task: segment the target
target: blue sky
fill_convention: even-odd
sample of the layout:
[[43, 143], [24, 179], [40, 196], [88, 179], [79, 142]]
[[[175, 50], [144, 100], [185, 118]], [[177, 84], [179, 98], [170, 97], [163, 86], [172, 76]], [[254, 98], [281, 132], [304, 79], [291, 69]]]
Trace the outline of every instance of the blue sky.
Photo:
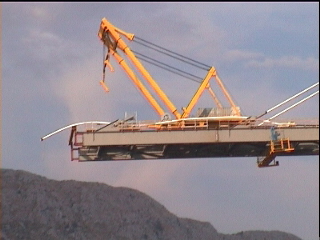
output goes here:
[[[2, 3], [2, 167], [25, 170], [57, 180], [67, 179], [102, 182], [114, 186], [126, 186], [146, 193], [162, 204], [170, 211], [180, 217], [187, 217], [202, 221], [208, 221], [221, 233], [232, 233], [247, 230], [278, 230], [292, 233], [306, 240], [316, 239], [319, 235], [319, 157], [279, 157], [280, 167], [259, 169], [254, 158], [199, 159], [154, 161], [101, 162], [85, 163], [71, 162], [68, 143], [69, 131], [63, 132], [40, 143], [40, 138], [52, 131], [72, 123], [92, 120], [111, 121], [123, 117], [125, 112], [137, 112], [138, 120], [157, 120], [158, 116], [141, 95], [115, 61], [110, 60], [116, 72], [106, 72], [106, 82], [111, 91], [106, 94], [99, 85], [102, 75], [103, 48], [97, 34], [101, 19], [105, 17], [116, 26], [139, 37], [214, 67], [244, 115], [256, 116], [302, 90], [319, 81], [319, 2], [265, 3], [218, 3], [180, 3], [170, 2], [140, 3], [136, 2], [76, 3]], [[185, 107], [199, 85], [146, 64], [146, 68], [178, 108]], [[319, 119], [319, 95], [280, 116], [278, 120], [306, 120]], [[213, 101], [205, 92], [196, 107], [212, 107]], [[133, 42], [130, 46], [135, 50], [140, 47]], [[204, 77], [205, 73], [197, 73], [198, 77]], [[153, 58], [161, 58], [155, 52]], [[185, 71], [193, 71], [187, 67]]]

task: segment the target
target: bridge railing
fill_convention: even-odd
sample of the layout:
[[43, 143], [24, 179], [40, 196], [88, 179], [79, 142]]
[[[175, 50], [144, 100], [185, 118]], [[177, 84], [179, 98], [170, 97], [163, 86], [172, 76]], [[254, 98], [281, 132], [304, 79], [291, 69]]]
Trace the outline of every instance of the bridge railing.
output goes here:
[[[175, 122], [175, 121], [164, 123], [166, 124], [159, 124], [159, 122], [151, 120], [120, 122], [120, 124], [116, 124], [115, 126], [111, 126], [100, 131], [100, 132], [117, 131], [163, 131], [186, 130], [194, 130], [217, 129], [223, 129], [246, 128], [267, 128], [274, 127], [279, 128], [302, 127], [319, 127], [319, 120], [317, 119], [284, 120], [272, 121], [268, 121], [264, 122], [260, 119], [259, 121], [252, 119], [237, 121], [217, 120], [211, 121], [213, 120], [205, 119], [199, 119], [184, 121]], [[85, 131], [95, 132], [93, 125], [88, 125]]]

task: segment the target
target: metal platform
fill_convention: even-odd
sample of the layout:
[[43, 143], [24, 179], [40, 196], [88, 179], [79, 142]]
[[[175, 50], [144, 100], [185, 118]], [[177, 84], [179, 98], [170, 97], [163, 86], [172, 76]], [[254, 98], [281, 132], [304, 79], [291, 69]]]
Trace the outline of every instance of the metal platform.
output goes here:
[[277, 156], [292, 156], [319, 155], [319, 125], [301, 125], [281, 127], [242, 125], [223, 124], [219, 123], [219, 126], [207, 124], [187, 125], [182, 128], [169, 127], [150, 129], [150, 127], [144, 129], [141, 125], [131, 124], [117, 126], [113, 125], [97, 129], [88, 129], [82, 132], [75, 127], [72, 128], [69, 143], [71, 147], [72, 160], [85, 161], [139, 160], [148, 159], [203, 158], [244, 157], [265, 157], [269, 154], [273, 139], [273, 134], [276, 133], [276, 139], [287, 139], [293, 150], [289, 151], [281, 150], [274, 154], [266, 166]]

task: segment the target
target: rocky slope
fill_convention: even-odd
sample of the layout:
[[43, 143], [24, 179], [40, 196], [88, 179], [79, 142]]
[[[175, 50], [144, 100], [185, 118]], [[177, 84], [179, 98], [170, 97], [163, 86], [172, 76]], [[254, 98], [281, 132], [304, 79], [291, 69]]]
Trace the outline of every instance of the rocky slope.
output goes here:
[[47, 239], [57, 240], [68, 239], [86, 240], [90, 239], [95, 240], [141, 240], [145, 239], [170, 240], [238, 240], [242, 239], [251, 240], [301, 240], [300, 238], [288, 233], [276, 231], [250, 231], [227, 235], [218, 233], [216, 229], [209, 223], [185, 218], [180, 218], [171, 213], [163, 206], [145, 194], [136, 190], [122, 187], [114, 187], [100, 183], [72, 181], [74, 180], [61, 181], [51, 180], [44, 177], [27, 172], [18, 170], [2, 169], [1, 173], [2, 183], [1, 199], [2, 211], [1, 239], [7, 240], [26, 239], [40, 240]]

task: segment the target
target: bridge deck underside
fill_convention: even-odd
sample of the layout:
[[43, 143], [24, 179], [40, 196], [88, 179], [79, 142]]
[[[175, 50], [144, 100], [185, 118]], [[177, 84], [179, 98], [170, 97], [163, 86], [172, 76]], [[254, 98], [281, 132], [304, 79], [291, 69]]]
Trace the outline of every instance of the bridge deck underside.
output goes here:
[[[240, 128], [238, 129], [208, 130], [186, 131], [168, 131], [122, 132], [118, 131], [108, 132], [75, 132], [75, 140], [79, 135], [81, 140], [76, 144], [72, 151], [77, 151], [78, 157], [72, 160], [87, 161], [129, 160], [150, 159], [196, 158], [211, 158], [234, 157], [259, 157], [268, 155], [270, 151], [270, 146], [272, 138], [270, 129], [264, 128]], [[290, 156], [319, 155], [319, 128], [312, 127], [276, 129], [278, 139], [290, 139], [290, 146], [295, 151], [287, 152], [283, 151], [276, 154], [278, 156]]]
[[[269, 148], [269, 142], [259, 142], [255, 143], [215, 143], [193, 144], [168, 144], [146, 145], [131, 145], [109, 146], [97, 146], [83, 147], [79, 149], [79, 161], [97, 161], [120, 160], [158, 159], [190, 158], [211, 158], [234, 157], [254, 157], [265, 156]], [[279, 156], [292, 156], [315, 155], [319, 154], [318, 150], [319, 144], [318, 142], [291, 142], [294, 152], [282, 153], [276, 154]]]

